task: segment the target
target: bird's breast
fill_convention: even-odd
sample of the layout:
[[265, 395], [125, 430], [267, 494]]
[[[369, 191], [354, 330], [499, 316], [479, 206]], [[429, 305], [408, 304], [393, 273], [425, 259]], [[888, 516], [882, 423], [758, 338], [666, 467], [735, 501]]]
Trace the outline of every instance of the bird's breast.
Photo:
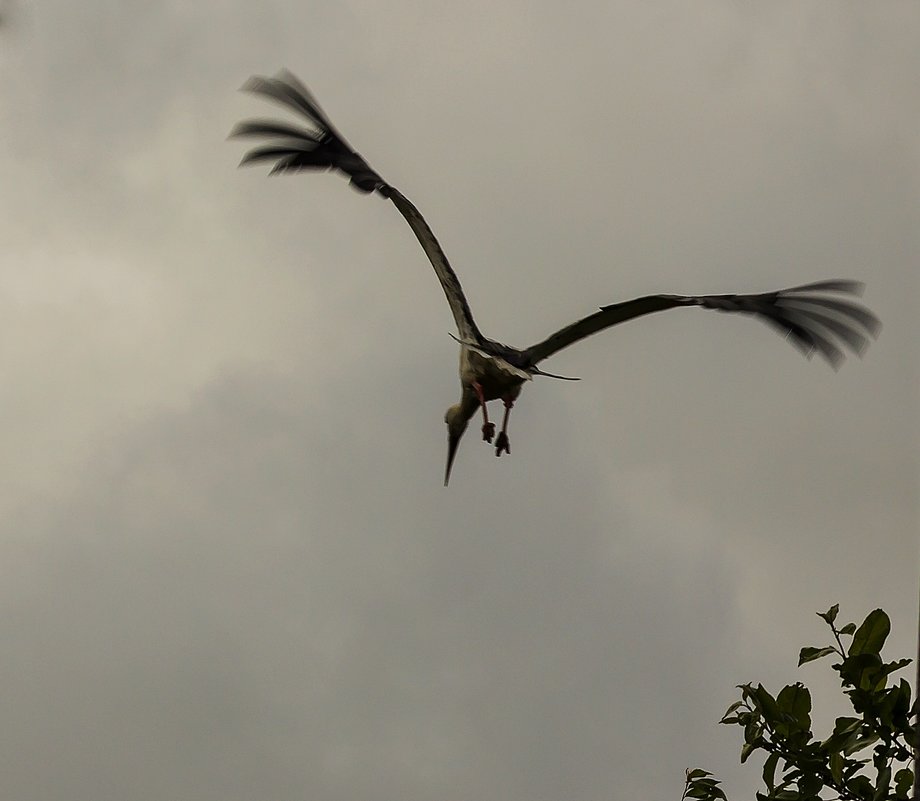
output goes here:
[[480, 385], [487, 400], [509, 396], [517, 397], [524, 382], [532, 378], [526, 371], [512, 365], [500, 357], [483, 354], [464, 346], [461, 350], [460, 359], [460, 380], [463, 387], [471, 387], [475, 382]]

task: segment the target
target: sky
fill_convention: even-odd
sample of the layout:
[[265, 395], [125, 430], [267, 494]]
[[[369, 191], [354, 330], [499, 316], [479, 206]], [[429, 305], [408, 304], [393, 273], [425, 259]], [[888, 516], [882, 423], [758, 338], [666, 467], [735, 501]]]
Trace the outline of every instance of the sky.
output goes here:
[[[740, 736], [717, 722], [743, 682], [810, 685], [818, 732], [846, 709], [826, 665], [795, 666], [799, 648], [827, 641], [817, 612], [839, 601], [846, 621], [882, 606], [892, 617], [891, 659], [916, 652], [918, 583], [920, 204], [920, 8], [915, 3], [543, 2], [180, 2], [11, 0], [2, 7], [0, 117], [0, 417], [5, 457], [0, 463], [0, 797], [17, 801], [318, 799], [344, 801], [680, 799], [685, 768], [701, 766], [723, 778], [730, 798], [751, 797], [760, 766], [738, 766]], [[543, 367], [583, 381], [536, 380], [526, 387], [511, 417], [512, 455], [500, 459], [468, 433], [446, 490], [444, 410], [459, 397], [450, 309], [412, 233], [390, 203], [355, 193], [335, 174], [266, 177], [265, 168], [236, 169], [246, 144], [225, 139], [237, 120], [285, 113], [237, 90], [250, 77], [284, 67], [300, 76], [353, 145], [423, 211], [457, 270], [484, 334], [523, 347], [602, 305], [650, 293], [760, 292], [836, 276], [866, 281], [865, 301], [884, 322], [878, 342], [838, 370], [804, 358], [767, 327], [747, 318], [680, 309], [621, 325], [554, 356]]]

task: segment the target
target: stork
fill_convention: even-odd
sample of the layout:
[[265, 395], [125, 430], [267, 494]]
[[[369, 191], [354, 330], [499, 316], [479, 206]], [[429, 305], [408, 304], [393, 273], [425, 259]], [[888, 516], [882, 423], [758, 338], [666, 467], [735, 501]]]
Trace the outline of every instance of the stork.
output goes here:
[[[839, 296], [862, 294], [861, 282], [839, 279], [825, 280], [761, 294], [688, 295], [656, 294], [606, 306], [522, 350], [485, 337], [477, 327], [458, 278], [430, 227], [413, 203], [384, 179], [347, 142], [331, 122], [308, 89], [291, 73], [283, 69], [275, 78], [253, 76], [242, 88], [284, 105], [309, 121], [310, 128], [264, 119], [241, 122], [232, 130], [231, 137], [261, 137], [269, 141], [245, 153], [240, 165], [274, 162], [270, 174], [315, 170], [336, 170], [349, 177], [351, 186], [363, 193], [374, 193], [394, 204], [414, 233], [436, 273], [453, 314], [460, 347], [460, 401], [447, 409], [448, 451], [443, 485], [447, 486], [458, 445], [472, 418], [482, 412], [482, 440], [494, 444], [495, 456], [511, 452], [508, 431], [509, 414], [524, 384], [535, 376], [577, 380], [544, 372], [537, 366], [556, 352], [603, 329], [654, 312], [686, 306], [752, 315], [774, 327], [808, 358], [817, 352], [836, 369], [844, 358], [846, 348], [860, 355], [881, 328], [878, 318], [863, 305]], [[505, 407], [499, 434], [488, 415], [487, 402], [499, 398]]]

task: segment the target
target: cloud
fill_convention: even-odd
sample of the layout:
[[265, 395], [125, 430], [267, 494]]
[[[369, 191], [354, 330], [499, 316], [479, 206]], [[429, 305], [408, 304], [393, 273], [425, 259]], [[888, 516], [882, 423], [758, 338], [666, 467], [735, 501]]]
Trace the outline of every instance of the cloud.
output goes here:
[[[46, 3], [5, 35], [1, 58], [21, 76], [4, 87], [0, 173], [6, 192], [0, 225], [8, 268], [0, 286], [5, 528], [1, 546], [4, 795], [15, 799], [518, 798], [678, 797], [685, 766], [700, 764], [728, 778], [730, 795], [749, 791], [756, 777], [737, 768], [734, 737], [715, 724], [739, 681], [808, 682], [833, 697], [836, 688], [793, 668], [798, 647], [823, 635], [811, 613], [839, 600], [850, 619], [883, 605], [894, 618], [892, 653], [913, 654], [917, 511], [916, 206], [916, 13], [907, 6], [854, 9], [608, 6], [376, 6], [358, 2], [319, 8], [231, 3], [210, 7]], [[560, 354], [546, 368], [586, 380], [528, 384], [511, 417], [512, 457], [497, 458], [471, 433], [462, 444], [450, 489], [440, 487], [446, 443], [442, 412], [458, 395], [448, 309], [412, 234], [385, 201], [357, 196], [329, 174], [271, 180], [235, 167], [240, 151], [223, 139], [238, 118], [274, 112], [235, 90], [251, 72], [270, 73], [283, 64], [303, 75], [353, 144], [422, 208], [456, 266], [484, 332], [523, 345], [603, 304], [651, 292], [759, 291], [835, 275], [868, 281], [866, 300], [886, 324], [878, 343], [838, 373], [804, 361], [769, 330], [742, 318], [678, 311], [631, 323]]]

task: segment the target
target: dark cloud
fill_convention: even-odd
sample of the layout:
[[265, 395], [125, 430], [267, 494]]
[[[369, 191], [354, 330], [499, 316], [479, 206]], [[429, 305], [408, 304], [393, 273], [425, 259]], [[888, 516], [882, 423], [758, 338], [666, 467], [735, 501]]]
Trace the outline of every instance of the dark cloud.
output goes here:
[[[839, 600], [851, 619], [883, 605], [894, 617], [893, 654], [913, 654], [917, 563], [916, 275], [918, 190], [916, 11], [906, 5], [859, 9], [600, 6], [573, 11], [532, 5], [291, 7], [230, 3], [208, 8], [56, 2], [35, 7], [0, 54], [18, 77], [4, 86], [0, 178], [7, 187], [0, 226], [9, 266], [2, 279], [5, 530], [2, 547], [3, 796], [20, 799], [483, 798], [679, 797], [684, 767], [700, 764], [727, 777], [735, 796], [750, 791], [756, 775], [738, 770], [735, 738], [715, 724], [739, 681], [809, 682], [833, 696], [834, 686], [794, 668], [798, 648], [823, 636], [813, 611]], [[462, 444], [449, 491], [440, 486], [446, 442], [442, 413], [458, 394], [448, 310], [413, 237], [387, 203], [353, 194], [333, 175], [273, 178], [234, 168], [242, 150], [223, 139], [237, 119], [272, 112], [235, 90], [252, 72], [269, 73], [284, 64], [302, 75], [355, 146], [422, 208], [457, 267], [483, 330], [521, 346], [602, 304], [650, 292], [759, 291], [835, 275], [866, 280], [866, 300], [886, 324], [878, 343], [838, 372], [803, 360], [764, 325], [684, 310], [630, 323], [557, 355], [547, 369], [585, 377], [580, 384], [535, 380], [511, 417], [512, 457], [498, 460], [473, 435]]]

